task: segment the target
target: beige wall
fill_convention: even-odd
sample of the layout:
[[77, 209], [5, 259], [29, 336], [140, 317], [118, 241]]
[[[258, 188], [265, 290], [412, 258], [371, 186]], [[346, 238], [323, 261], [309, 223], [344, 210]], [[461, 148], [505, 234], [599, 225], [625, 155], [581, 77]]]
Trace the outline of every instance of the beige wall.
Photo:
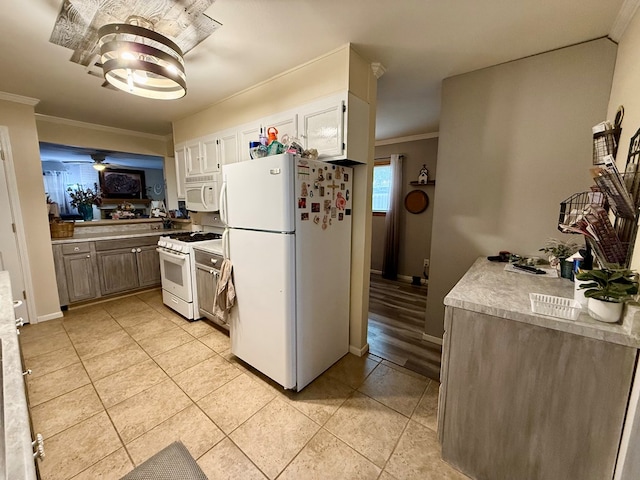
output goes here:
[[38, 137], [33, 106], [0, 100], [0, 125], [8, 126], [20, 207], [27, 244], [27, 255], [30, 266], [33, 291], [26, 294], [33, 295], [37, 318], [46, 317], [50, 318], [60, 312], [48, 223], [48, 217], [39, 152]]
[[443, 83], [442, 108], [438, 158], [438, 173], [431, 254], [431, 268], [425, 327], [427, 335], [441, 337], [443, 332], [444, 298], [477, 257], [496, 254], [500, 249], [527, 255], [535, 255], [548, 237], [563, 238], [557, 230], [559, 203], [574, 193], [587, 190], [591, 182], [588, 171], [591, 165], [592, 147], [591, 127], [606, 118], [617, 45], [606, 38], [446, 79]]
[[[347, 45], [277, 76], [215, 104], [194, 115], [173, 122], [174, 140], [176, 144], [215, 132], [235, 127], [278, 112], [284, 111], [334, 93], [348, 90], [370, 104], [370, 138], [374, 139], [377, 84], [368, 62]], [[352, 220], [352, 253], [350, 345], [354, 354], [366, 350], [370, 253], [371, 244], [370, 235], [371, 188], [372, 168], [370, 164], [354, 167], [353, 215]], [[369, 158], [373, 159], [373, 142], [371, 142]]]
[[[410, 185], [409, 181], [417, 181], [419, 172], [423, 164], [427, 167], [430, 179], [436, 179], [436, 172], [438, 141], [437, 137], [435, 138], [377, 146], [375, 150], [375, 158], [389, 157], [392, 153], [403, 154], [403, 184], [402, 199], [413, 189], [423, 190], [429, 196], [429, 205], [426, 211], [419, 214], [412, 214], [403, 208], [400, 214], [400, 245], [398, 274], [410, 277], [423, 275], [423, 260], [429, 257], [431, 249], [431, 237], [434, 207], [434, 198], [435, 186], [418, 187]], [[385, 216], [372, 216], [372, 233], [371, 266], [373, 270], [382, 270], [385, 235]]]
[[[622, 130], [617, 157], [617, 162], [620, 169], [624, 170], [629, 150], [630, 139], [640, 127], [640, 63], [638, 59], [640, 52], [640, 13], [636, 13], [631, 21], [619, 43], [615, 69], [609, 102], [607, 119], [613, 120], [620, 104], [624, 106], [625, 113], [622, 125]], [[632, 258], [631, 267], [636, 270], [640, 270], [640, 241], [637, 241]]]
[[166, 157], [173, 156], [173, 145], [171, 139], [167, 137], [142, 133], [61, 119], [53, 117], [37, 115], [36, 120], [39, 141], [70, 146], [110, 150], [122, 152]]

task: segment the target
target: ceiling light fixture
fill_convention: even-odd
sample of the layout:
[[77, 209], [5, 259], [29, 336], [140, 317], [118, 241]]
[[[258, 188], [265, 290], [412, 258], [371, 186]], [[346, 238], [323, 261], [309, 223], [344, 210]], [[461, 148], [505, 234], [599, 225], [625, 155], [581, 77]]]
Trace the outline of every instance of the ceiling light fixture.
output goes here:
[[151, 23], [139, 17], [130, 17], [125, 24], [106, 24], [98, 30], [101, 60], [105, 79], [113, 86], [123, 91], [147, 98], [168, 100], [182, 98], [186, 93], [186, 76], [182, 51], [178, 45], [164, 36], [150, 29]]
[[98, 171], [102, 171], [105, 170], [106, 166], [104, 164], [100, 163], [94, 163], [92, 167]]

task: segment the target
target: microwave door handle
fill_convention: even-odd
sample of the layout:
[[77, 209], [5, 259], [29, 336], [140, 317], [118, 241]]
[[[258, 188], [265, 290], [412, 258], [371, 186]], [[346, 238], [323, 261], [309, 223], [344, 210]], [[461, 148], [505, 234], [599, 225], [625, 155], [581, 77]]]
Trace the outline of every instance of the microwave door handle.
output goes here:
[[208, 209], [208, 206], [206, 202], [206, 197], [205, 192], [207, 188], [206, 184], [201, 187], [201, 202], [205, 209]]
[[219, 200], [220, 216], [221, 219], [224, 224], [228, 224], [227, 219], [226, 196], [226, 190], [227, 186], [226, 182], [223, 182], [221, 187]]

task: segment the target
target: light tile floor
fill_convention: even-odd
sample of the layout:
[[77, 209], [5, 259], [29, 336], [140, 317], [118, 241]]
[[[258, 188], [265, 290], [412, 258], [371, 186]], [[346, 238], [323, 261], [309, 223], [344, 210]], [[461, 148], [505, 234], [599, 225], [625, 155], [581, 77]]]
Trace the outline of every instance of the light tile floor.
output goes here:
[[26, 379], [34, 429], [45, 437], [46, 459], [39, 464], [43, 480], [117, 479], [175, 440], [181, 440], [210, 479], [399, 479], [462, 479], [467, 478], [442, 461], [436, 435], [437, 383], [370, 354], [361, 358], [348, 354], [300, 393], [286, 391], [231, 355], [228, 335], [207, 321], [189, 322], [163, 306], [159, 289], [65, 312], [64, 318], [23, 327], [20, 338], [26, 366], [34, 372]]

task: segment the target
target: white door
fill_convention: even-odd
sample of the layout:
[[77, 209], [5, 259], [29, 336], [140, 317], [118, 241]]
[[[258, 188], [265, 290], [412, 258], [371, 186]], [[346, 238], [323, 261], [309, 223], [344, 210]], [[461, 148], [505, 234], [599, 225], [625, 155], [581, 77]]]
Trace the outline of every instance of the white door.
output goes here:
[[9, 196], [10, 180], [15, 183], [15, 179], [9, 170], [8, 147], [8, 136], [4, 128], [0, 133], [0, 205], [4, 206], [0, 210], [0, 270], [5, 270], [9, 272], [11, 283], [13, 300], [22, 300], [23, 304], [16, 309], [16, 318], [22, 317], [25, 322], [30, 321], [24, 293], [26, 289], [21, 254], [27, 255], [21, 252], [18, 243], [16, 232], [16, 222], [14, 216], [14, 210], [18, 213], [17, 196]]
[[186, 143], [185, 147], [186, 169], [186, 176], [192, 176], [201, 175], [203, 172], [203, 161], [201, 151], [201, 142], [198, 140], [193, 140]]
[[296, 385], [295, 370], [295, 239], [293, 234], [282, 234], [230, 229], [227, 238], [230, 258], [233, 264], [233, 275], [236, 294], [236, 305], [232, 308], [230, 318], [230, 332], [232, 353], [286, 388], [292, 388]]
[[295, 230], [294, 213], [294, 181], [295, 165], [292, 156], [284, 154], [265, 157], [260, 159], [223, 166], [223, 180], [226, 184], [225, 219], [229, 227], [281, 232], [291, 232]]

